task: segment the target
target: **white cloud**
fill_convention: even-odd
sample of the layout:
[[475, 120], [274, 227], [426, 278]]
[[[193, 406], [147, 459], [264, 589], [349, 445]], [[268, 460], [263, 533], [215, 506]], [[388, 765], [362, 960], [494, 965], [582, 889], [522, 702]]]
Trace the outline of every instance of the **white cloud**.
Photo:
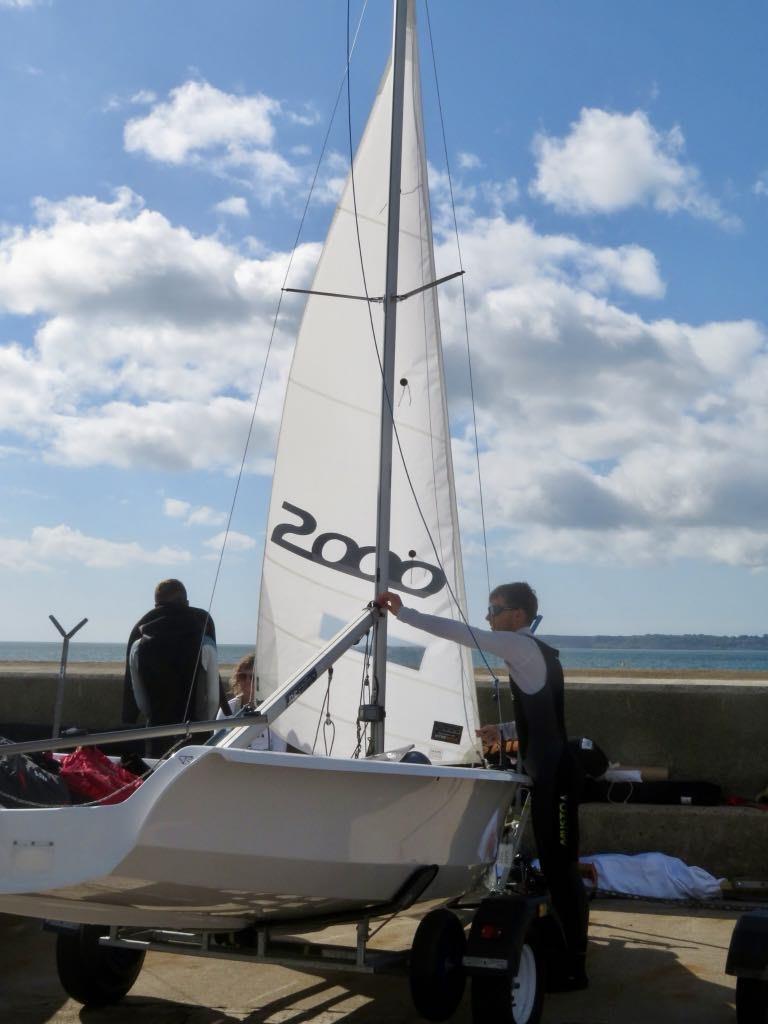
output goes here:
[[480, 158], [476, 154], [462, 151], [458, 155], [458, 166], [462, 169], [466, 169], [470, 170], [479, 168], [483, 166]]
[[[239, 464], [288, 256], [266, 252], [259, 258], [248, 257], [214, 237], [196, 236], [149, 209], [129, 189], [120, 189], [109, 203], [90, 197], [72, 197], [60, 203], [35, 202], [36, 222], [31, 228], [10, 230], [0, 240], [0, 309], [38, 319], [33, 345], [0, 344], [0, 425], [38, 448], [49, 459], [80, 465], [217, 466], [229, 469]], [[275, 336], [251, 452], [250, 468], [266, 469], [280, 412], [282, 395], [300, 303], [286, 302]], [[298, 247], [291, 278], [297, 285], [308, 283], [319, 249], [311, 244]]]
[[502, 181], [485, 181], [480, 184], [481, 193], [488, 204], [492, 212], [497, 213], [503, 212], [504, 208], [517, 202], [519, 198], [519, 186], [514, 176]]
[[292, 111], [290, 110], [285, 111], [286, 116], [290, 122], [303, 126], [308, 127], [314, 126], [320, 122], [321, 118], [320, 114], [313, 104], [305, 104], [303, 112]]
[[[478, 189], [462, 198], [467, 213], [462, 239], [488, 522], [501, 546], [537, 557], [645, 561], [663, 558], [701, 557], [753, 567], [764, 564], [768, 474], [762, 449], [768, 426], [768, 343], [764, 326], [749, 319], [692, 324], [633, 312], [632, 297], [659, 298], [666, 287], [653, 253], [639, 245], [597, 246], [565, 234], [543, 234], [524, 220], [476, 214], [484, 196]], [[232, 471], [238, 466], [287, 256], [262, 251], [257, 239], [244, 251], [175, 226], [126, 189], [109, 202], [77, 196], [60, 203], [38, 201], [34, 226], [10, 231], [0, 239], [0, 307], [37, 318], [33, 344], [0, 344], [0, 416], [16, 442], [45, 458], [69, 465]], [[300, 303], [285, 305], [277, 333], [248, 468], [268, 473]], [[457, 430], [469, 420], [461, 291], [448, 284], [440, 292], [445, 357]], [[456, 439], [455, 462], [464, 523], [476, 525], [473, 447], [468, 433]], [[180, 521], [214, 526], [216, 511], [172, 497], [167, 508]], [[291, 283], [308, 282], [320, 247], [309, 244], [298, 251]], [[438, 228], [438, 274], [456, 269], [455, 246]], [[7, 562], [36, 561], [28, 541], [8, 540], [2, 549]], [[221, 535], [206, 545], [214, 552]]]
[[190, 503], [181, 500], [170, 498], [166, 498], [163, 504], [163, 511], [166, 516], [173, 518], [185, 519], [191, 507]]
[[762, 196], [768, 195], [768, 171], [764, 171], [759, 176], [753, 185], [752, 190], [755, 195]]
[[519, 186], [514, 176], [503, 180], [484, 179], [470, 183], [460, 176], [449, 177], [447, 172], [428, 164], [428, 175], [435, 227], [437, 235], [454, 232], [454, 206], [459, 226], [469, 227], [477, 216], [483, 213], [503, 214], [506, 207], [516, 203], [519, 197]]
[[197, 506], [191, 512], [187, 521], [189, 525], [195, 525], [214, 526], [223, 524], [227, 517], [225, 513], [214, 509], [208, 506]]
[[[466, 282], [487, 523], [501, 551], [516, 558], [632, 564], [694, 557], [753, 568], [768, 565], [768, 474], [763, 453], [768, 420], [764, 397], [768, 383], [768, 335], [764, 326], [751, 320], [690, 324], [664, 319], [647, 319], [613, 304], [613, 291], [653, 295], [663, 288], [652, 255], [645, 250], [597, 248], [564, 236], [540, 235], [524, 222], [477, 219], [461, 241], [468, 272]], [[443, 332], [454, 411], [470, 424], [462, 305], [459, 290], [446, 286], [441, 293]], [[480, 529], [474, 444], [470, 429], [453, 443], [463, 526], [472, 531]], [[438, 250], [438, 272], [452, 263], [452, 247], [447, 240]]]
[[40, 6], [50, 1], [48, 0], [0, 0], [0, 7], [5, 7], [15, 9], [30, 9], [37, 6]]
[[144, 106], [149, 105], [155, 102], [157, 98], [156, 94], [152, 90], [141, 89], [127, 97], [114, 94], [109, 95], [102, 105], [102, 111], [106, 113], [122, 110], [130, 106]]
[[593, 108], [583, 108], [577, 122], [572, 123], [569, 134], [561, 138], [539, 133], [535, 138], [533, 146], [537, 161], [537, 175], [531, 187], [532, 193], [564, 212], [579, 214], [615, 212], [636, 205], [647, 205], [668, 213], [684, 211], [731, 228], [738, 226], [738, 220], [724, 212], [719, 203], [704, 191], [697, 168], [682, 161], [684, 138], [679, 126], [664, 133], [656, 130], [643, 110], [626, 115]]
[[[301, 183], [301, 172], [275, 149], [275, 119], [284, 113], [278, 101], [262, 94], [239, 96], [223, 92], [205, 81], [190, 80], [172, 90], [167, 100], [155, 104], [146, 116], [130, 119], [124, 127], [124, 145], [128, 152], [141, 153], [157, 161], [173, 165], [192, 164], [252, 188], [259, 201], [267, 203]], [[307, 124], [307, 119], [292, 114], [293, 119]]]
[[135, 542], [114, 541], [90, 536], [63, 524], [53, 527], [33, 527], [29, 539], [0, 538], [0, 566], [21, 571], [39, 571], [48, 568], [53, 564], [74, 562], [79, 566], [98, 569], [116, 569], [138, 564], [151, 564], [172, 566], [189, 561], [191, 557], [188, 551], [167, 547], [151, 550]]
[[182, 519], [188, 525], [216, 526], [226, 522], [226, 514], [207, 506], [193, 506], [188, 502], [171, 498], [165, 498], [163, 505], [164, 514], [172, 518]]
[[158, 97], [154, 91], [146, 89], [142, 89], [131, 95], [130, 100], [131, 104], [138, 105], [153, 104]]
[[129, 152], [142, 152], [158, 161], [179, 164], [202, 151], [239, 144], [266, 146], [272, 142], [274, 135], [272, 119], [279, 109], [278, 102], [263, 95], [240, 97], [225, 93], [203, 81], [189, 81], [171, 91], [168, 102], [159, 102], [146, 117], [133, 119], [126, 124], [124, 132], [125, 149]]
[[212, 537], [203, 543], [208, 547], [217, 552], [220, 550], [226, 539], [226, 546], [229, 551], [244, 551], [253, 549], [256, 545], [256, 540], [248, 535], [234, 531], [229, 531], [228, 535], [222, 532]]
[[217, 212], [241, 218], [247, 218], [250, 214], [247, 200], [243, 197], [232, 196], [215, 204], [214, 208]]
[[[252, 402], [220, 396], [209, 401], [205, 407], [186, 401], [152, 402], [140, 405], [123, 402], [105, 404], [94, 414], [60, 418], [51, 446], [49, 459], [66, 465], [89, 466], [107, 464], [127, 469], [138, 466], [165, 471], [216, 469], [230, 471], [236, 468], [252, 414]], [[249, 468], [260, 473], [270, 472], [271, 460], [270, 453], [274, 444], [275, 420], [262, 413], [255, 425]]]

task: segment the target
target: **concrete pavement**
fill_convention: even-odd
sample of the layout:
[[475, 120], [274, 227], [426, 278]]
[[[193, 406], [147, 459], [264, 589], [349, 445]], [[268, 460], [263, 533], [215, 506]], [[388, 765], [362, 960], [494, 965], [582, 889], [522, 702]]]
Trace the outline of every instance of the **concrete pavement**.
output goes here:
[[[0, 916], [0, 1020], [5, 1024], [268, 1024], [413, 1024], [420, 1020], [411, 1009], [406, 978], [390, 976], [367, 977], [291, 970], [283, 968], [150, 953], [134, 989], [120, 1006], [88, 1011], [65, 997], [57, 981], [54, 958], [55, 937], [41, 932], [36, 922]], [[734, 980], [723, 974], [726, 953], [738, 911], [647, 906], [627, 901], [601, 901], [592, 904], [589, 963], [591, 986], [586, 992], [546, 996], [543, 1024], [731, 1024], [736, 1020], [733, 1006]], [[408, 947], [417, 918], [405, 916], [386, 926], [374, 942], [384, 948]], [[470, 1024], [469, 1000], [466, 995], [451, 1024]], [[328, 941], [349, 941], [353, 933], [349, 928], [334, 928], [323, 936]]]

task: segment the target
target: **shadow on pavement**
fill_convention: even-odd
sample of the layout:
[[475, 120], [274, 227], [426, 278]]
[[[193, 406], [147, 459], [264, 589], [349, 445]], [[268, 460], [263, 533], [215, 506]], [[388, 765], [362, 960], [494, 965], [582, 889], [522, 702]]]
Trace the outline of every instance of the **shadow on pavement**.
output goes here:
[[[119, 1005], [101, 1009], [85, 1009], [65, 998], [56, 973], [54, 936], [42, 932], [35, 921], [0, 916], [0, 1020], [15, 1024], [295, 1024], [418, 1024], [405, 977], [295, 971], [281, 968], [151, 954], [135, 990]], [[732, 921], [697, 921], [691, 916], [599, 915], [591, 934], [589, 960], [590, 988], [583, 992], [546, 996], [543, 1024], [729, 1024], [734, 1021], [734, 984], [722, 973]], [[470, 1024], [469, 985], [463, 1003], [452, 1019], [453, 1024]]]
[[679, 938], [673, 944], [662, 936], [638, 934], [630, 938], [597, 938], [590, 941], [589, 962], [590, 987], [586, 991], [563, 994], [550, 994], [546, 997], [543, 1024], [687, 1024], [691, 1021], [701, 1024], [726, 1024], [735, 1020], [733, 984], [713, 982], [679, 959]]
[[58, 980], [55, 964], [55, 939], [53, 935], [42, 932], [40, 922], [33, 919], [0, 915], [0, 1021], [29, 1024], [46, 1024], [67, 1000]]

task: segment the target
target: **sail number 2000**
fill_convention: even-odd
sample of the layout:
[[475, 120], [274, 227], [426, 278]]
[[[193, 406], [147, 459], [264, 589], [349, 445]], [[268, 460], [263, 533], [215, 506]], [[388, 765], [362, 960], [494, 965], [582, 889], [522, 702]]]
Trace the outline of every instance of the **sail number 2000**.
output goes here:
[[[282, 504], [283, 509], [299, 518], [300, 523], [280, 523], [272, 531], [271, 541], [296, 555], [327, 567], [371, 582], [375, 582], [375, 574], [364, 572], [361, 567], [363, 559], [376, 552], [374, 546], [359, 546], [352, 538], [337, 532], [325, 532], [317, 535], [309, 549], [287, 540], [288, 536], [311, 536], [317, 529], [317, 520], [308, 512], [284, 500]], [[419, 560], [404, 560], [390, 551], [390, 576], [389, 587], [422, 598], [435, 594], [445, 586], [446, 578], [441, 568]], [[413, 586], [405, 582], [406, 575], [414, 570], [422, 570], [428, 574], [427, 581], [423, 586]], [[325, 547], [332, 542], [340, 543], [345, 547], [340, 558], [329, 558], [324, 555]]]

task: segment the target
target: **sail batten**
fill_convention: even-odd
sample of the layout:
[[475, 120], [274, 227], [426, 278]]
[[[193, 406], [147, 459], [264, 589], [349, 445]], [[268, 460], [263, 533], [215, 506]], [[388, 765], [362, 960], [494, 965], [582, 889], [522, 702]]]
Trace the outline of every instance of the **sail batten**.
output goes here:
[[[384, 329], [382, 305], [310, 294], [316, 292], [381, 295], [385, 289], [391, 96], [389, 66], [383, 78], [355, 158], [356, 215], [349, 178], [331, 223], [306, 302], [289, 378], [275, 466], [262, 581], [256, 665], [260, 694], [265, 697], [328, 640], [328, 630], [354, 618], [373, 596], [382, 372], [379, 360]], [[397, 436], [393, 454], [389, 586], [402, 594], [405, 603], [429, 613], [459, 618], [464, 592], [442, 360], [436, 288], [431, 287], [398, 304], [394, 392], [390, 397]], [[476, 698], [469, 650], [415, 631], [391, 618], [388, 624], [386, 742], [389, 747], [412, 743], [438, 764], [475, 761]], [[397, 292], [402, 295], [436, 280], [424, 144], [415, 24], [411, 13], [407, 25]], [[333, 756], [348, 756], [358, 743], [357, 705], [371, 700], [363, 685], [364, 654], [353, 649], [336, 665], [329, 693], [336, 734]], [[282, 714], [276, 731], [298, 749], [311, 750], [324, 704], [326, 683], [317, 683]]]

